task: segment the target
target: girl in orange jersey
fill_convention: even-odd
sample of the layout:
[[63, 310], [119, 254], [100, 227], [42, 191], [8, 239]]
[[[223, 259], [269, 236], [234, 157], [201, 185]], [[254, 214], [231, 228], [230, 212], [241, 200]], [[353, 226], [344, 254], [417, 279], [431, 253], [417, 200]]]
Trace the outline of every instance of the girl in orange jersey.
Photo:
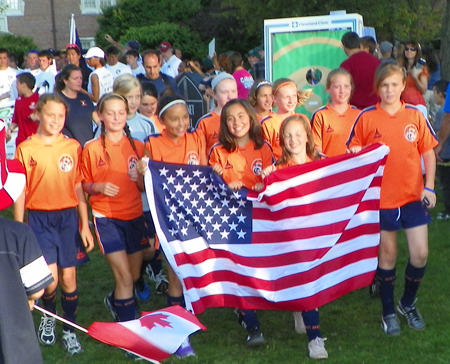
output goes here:
[[83, 189], [92, 196], [90, 200], [98, 242], [101, 250], [112, 270], [115, 280], [115, 288], [104, 300], [105, 304], [110, 311], [115, 321], [126, 321], [136, 319], [136, 302], [133, 293], [133, 285], [139, 277], [143, 256], [143, 250], [149, 246], [148, 242], [140, 192], [136, 183], [138, 179], [136, 168], [137, 163], [143, 154], [144, 145], [139, 141], [132, 139], [127, 123], [128, 105], [127, 100], [124, 96], [112, 92], [100, 98], [97, 108], [102, 130], [100, 138], [89, 141], [83, 150], [82, 169], [84, 176]]
[[346, 143], [352, 127], [356, 119], [360, 112], [360, 110], [349, 104], [349, 100], [352, 94], [353, 86], [353, 80], [351, 74], [346, 70], [342, 68], [338, 68], [331, 71], [328, 76], [326, 85], [328, 94], [330, 94], [331, 100], [327, 105], [318, 109], [312, 116], [312, 130], [317, 151], [331, 157], [347, 153]]
[[302, 91], [298, 91], [297, 86], [291, 79], [286, 78], [282, 78], [275, 81], [273, 85], [273, 98], [274, 104], [277, 108], [276, 113], [262, 122], [262, 127], [264, 140], [268, 142], [272, 147], [275, 158], [279, 159], [282, 154], [279, 138], [279, 132], [282, 121], [286, 118], [295, 114], [295, 110], [298, 106], [302, 105], [307, 98], [311, 96], [312, 92], [311, 90]]
[[[276, 164], [270, 166], [263, 170], [262, 174], [263, 178], [267, 176], [274, 171], [280, 169], [311, 162], [320, 158], [314, 146], [314, 141], [308, 119], [301, 115], [295, 115], [289, 117], [283, 121], [280, 130], [280, 142], [282, 150], [282, 154], [281, 158], [277, 160]], [[317, 309], [303, 312], [298, 311], [293, 313], [295, 321], [295, 328], [298, 333], [307, 333], [309, 342], [308, 347], [310, 357], [314, 359], [323, 359], [328, 358], [328, 354], [325, 348], [324, 342], [327, 338], [322, 338], [320, 330], [319, 317], [319, 313]]]
[[258, 119], [261, 123], [267, 118], [273, 115], [272, 106], [273, 103], [272, 86], [271, 82], [265, 80], [261, 80], [255, 82], [251, 87], [248, 99], [250, 103], [254, 108]]
[[[59, 94], [45, 94], [39, 99], [36, 108], [39, 124], [37, 132], [18, 146], [15, 157], [20, 161], [26, 170], [27, 186], [25, 192], [14, 206], [14, 219], [21, 222], [24, 218], [24, 209], [28, 209], [28, 222], [36, 237], [55, 280], [45, 290], [42, 300], [44, 307], [51, 312], [56, 313], [56, 297], [58, 282], [61, 288], [61, 303], [64, 317], [70, 321], [75, 322], [78, 305], [78, 295], [76, 279], [76, 267], [89, 260], [85, 252], [93, 249], [93, 238], [89, 228], [87, 204], [81, 185], [82, 177], [80, 169], [81, 157], [81, 145], [74, 139], [70, 139], [61, 134], [68, 111], [66, 104]], [[56, 342], [55, 319], [44, 315], [38, 330], [38, 338], [42, 345], [52, 345]], [[66, 351], [72, 355], [83, 351], [71, 326], [64, 324], [63, 331], [63, 341]], [[81, 230], [78, 229], [81, 222]]]
[[[236, 99], [228, 102], [222, 110], [220, 123], [219, 142], [211, 150], [208, 163], [213, 166], [232, 190], [238, 190], [243, 187], [259, 191], [263, 187], [261, 171], [273, 163], [273, 155], [270, 146], [263, 141], [261, 127], [255, 113], [248, 100]], [[238, 322], [246, 329], [248, 334], [246, 343], [248, 347], [260, 346], [265, 343], [255, 310], [236, 310], [238, 317]]]
[[[170, 95], [161, 98], [158, 103], [158, 115], [161, 122], [164, 126], [163, 134], [150, 136], [148, 141], [145, 145], [145, 154], [153, 160], [170, 163], [196, 165], [207, 165], [205, 146], [205, 139], [202, 131], [188, 132], [190, 120], [186, 102], [177, 95]], [[185, 307], [182, 285], [172, 268], [168, 265], [169, 288], [167, 294], [167, 306], [178, 305]], [[188, 337], [177, 350], [176, 353], [179, 357], [185, 357], [195, 355], [194, 351], [190, 344]], [[142, 175], [146, 167], [145, 163], [139, 163], [139, 171]]]
[[[357, 152], [367, 145], [379, 142], [386, 144], [390, 149], [381, 184], [380, 211], [380, 242], [376, 280], [378, 284], [383, 308], [382, 327], [387, 335], [398, 335], [401, 331], [400, 324], [395, 312], [394, 295], [395, 270], [397, 253], [397, 231], [403, 229], [407, 239], [409, 254], [409, 259], [405, 272], [405, 284], [403, 296], [398, 303], [397, 309], [406, 319], [409, 327], [419, 331], [425, 329], [425, 324], [415, 305], [415, 298], [426, 268], [428, 252], [427, 224], [431, 221], [428, 209], [434, 207], [436, 203], [434, 184], [436, 165], [435, 154], [433, 148], [439, 143], [430, 125], [417, 108], [401, 101], [401, 96], [406, 84], [406, 71], [396, 64], [384, 63], [375, 72], [375, 86], [381, 99], [377, 105], [364, 109], [356, 120], [348, 144], [351, 152]], [[422, 157], [426, 174], [425, 183], [422, 175], [421, 158]]]

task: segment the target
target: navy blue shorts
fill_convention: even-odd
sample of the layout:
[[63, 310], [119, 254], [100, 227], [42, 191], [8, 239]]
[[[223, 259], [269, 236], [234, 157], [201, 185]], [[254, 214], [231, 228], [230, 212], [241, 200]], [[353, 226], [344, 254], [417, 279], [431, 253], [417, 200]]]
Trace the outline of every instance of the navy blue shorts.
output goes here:
[[100, 218], [94, 217], [94, 222], [96, 233], [100, 248], [103, 254], [107, 254], [125, 250], [127, 254], [132, 254], [145, 249], [149, 247], [149, 242], [147, 236], [146, 226], [144, 216], [140, 216], [139, 218], [127, 221], [103, 217]]
[[415, 201], [398, 208], [392, 209], [380, 209], [380, 229], [387, 231], [397, 231], [402, 229], [406, 229], [428, 224], [431, 222], [431, 217], [428, 209], [422, 201]]
[[148, 211], [144, 211], [144, 216], [147, 229], [147, 237], [150, 239], [154, 239], [156, 234], [155, 233], [155, 228], [151, 213]]
[[56, 263], [59, 268], [67, 268], [81, 265], [89, 261], [83, 245], [79, 231], [79, 220], [75, 207], [68, 209], [52, 211], [29, 210], [28, 215], [28, 223], [35, 235], [48, 265]]

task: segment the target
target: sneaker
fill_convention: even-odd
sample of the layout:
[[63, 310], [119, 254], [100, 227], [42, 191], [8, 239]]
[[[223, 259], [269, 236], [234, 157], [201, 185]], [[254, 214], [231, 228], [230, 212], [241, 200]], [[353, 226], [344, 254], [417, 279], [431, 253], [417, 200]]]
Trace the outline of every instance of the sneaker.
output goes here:
[[450, 218], [450, 214], [449, 214], [445, 212], [439, 212], [437, 215], [437, 220], [449, 220]]
[[143, 360], [143, 358], [129, 351], [125, 350], [125, 356], [129, 358], [135, 360], [133, 361], [138, 361]]
[[50, 346], [55, 344], [56, 340], [55, 325], [56, 327], [56, 319], [52, 317], [48, 317], [44, 314], [41, 318], [41, 322], [38, 331], [38, 336], [39, 342], [43, 345], [45, 345]]
[[294, 318], [295, 330], [298, 334], [305, 334], [306, 332], [306, 328], [303, 320], [302, 313], [301, 311], [295, 311], [293, 312], [292, 313]]
[[255, 347], [260, 346], [265, 344], [265, 341], [262, 333], [259, 328], [259, 327], [256, 326], [248, 330], [248, 334], [246, 342], [246, 346], [250, 348], [251, 347]]
[[195, 352], [191, 345], [188, 336], [188, 339], [187, 337], [176, 351], [175, 353], [179, 358], [183, 358], [191, 356], [195, 356]]
[[324, 359], [328, 358], [328, 354], [325, 348], [325, 344], [323, 343], [328, 339], [326, 338], [316, 337], [316, 338], [312, 340], [308, 343], [309, 355], [311, 359]]
[[383, 316], [382, 319], [381, 326], [384, 331], [387, 335], [394, 336], [399, 335], [401, 332], [400, 323], [396, 314], [394, 314], [396, 313], [385, 316]]
[[63, 343], [65, 349], [68, 354], [73, 355], [81, 353], [83, 351], [82, 347], [77, 338], [76, 334], [73, 332], [67, 331], [63, 331], [63, 335], [62, 339]]
[[135, 295], [140, 301], [145, 302], [149, 301], [151, 293], [149, 287], [142, 276], [135, 282], [134, 287], [134, 291]]
[[119, 318], [115, 308], [113, 304], [113, 300], [112, 297], [113, 293], [112, 291], [109, 295], [105, 296], [104, 301], [105, 306], [108, 308], [113, 317], [113, 320], [116, 322], [120, 321], [119, 320]]
[[161, 271], [155, 276], [156, 288], [156, 292], [159, 294], [165, 294], [168, 290], [169, 286], [169, 282], [165, 274]]
[[402, 314], [406, 319], [409, 327], [417, 331], [421, 331], [425, 329], [426, 327], [422, 317], [418, 311], [415, 305], [416, 299], [413, 304], [412, 306], [408, 307], [403, 306], [400, 300], [397, 307], [397, 309], [401, 315]]
[[247, 326], [244, 320], [242, 313], [240, 309], [235, 309], [234, 312], [237, 315], [238, 319], [238, 324], [242, 326], [246, 331], [247, 327]]

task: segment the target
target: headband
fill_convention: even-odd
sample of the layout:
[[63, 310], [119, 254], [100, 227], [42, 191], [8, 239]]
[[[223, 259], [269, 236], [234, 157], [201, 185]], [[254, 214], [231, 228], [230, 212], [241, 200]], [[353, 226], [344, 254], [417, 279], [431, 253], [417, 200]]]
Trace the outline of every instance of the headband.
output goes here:
[[185, 101], [181, 99], [178, 99], [174, 100], [165, 105], [160, 111], [158, 115], [159, 117], [160, 119], [162, 115], [168, 108], [177, 104], [182, 104], [186, 106], [187, 106]]
[[271, 82], [270, 82], [266, 80], [264, 80], [260, 81], [256, 86], [256, 89], [258, 89], [263, 86], [272, 86]]
[[288, 82], [284, 82], [279, 85], [273, 92], [274, 97], [275, 96], [277, 92], [278, 92], [280, 88], [284, 86], [290, 84], [294, 84], [294, 85], [296, 84], [292, 81], [286, 81]]

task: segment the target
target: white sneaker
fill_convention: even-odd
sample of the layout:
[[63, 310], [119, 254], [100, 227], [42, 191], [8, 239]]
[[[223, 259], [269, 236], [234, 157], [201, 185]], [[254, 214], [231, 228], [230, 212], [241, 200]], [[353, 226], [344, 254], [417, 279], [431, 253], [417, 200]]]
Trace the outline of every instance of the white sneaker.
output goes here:
[[74, 332], [66, 331], [64, 329], [62, 339], [66, 352], [72, 355], [78, 354], [83, 351], [82, 347], [78, 340], [76, 335]]
[[56, 332], [55, 334], [56, 319], [52, 317], [49, 317], [44, 314], [41, 318], [41, 322], [38, 331], [38, 339], [41, 344], [47, 346], [54, 345], [56, 341]]
[[302, 313], [301, 311], [293, 311], [292, 313], [294, 318], [295, 330], [298, 334], [305, 334], [306, 332], [306, 328], [303, 320]]
[[309, 353], [310, 358], [315, 359], [324, 359], [328, 358], [328, 354], [325, 348], [325, 344], [323, 343], [327, 340], [326, 338], [316, 337], [316, 338], [310, 341], [308, 345]]

